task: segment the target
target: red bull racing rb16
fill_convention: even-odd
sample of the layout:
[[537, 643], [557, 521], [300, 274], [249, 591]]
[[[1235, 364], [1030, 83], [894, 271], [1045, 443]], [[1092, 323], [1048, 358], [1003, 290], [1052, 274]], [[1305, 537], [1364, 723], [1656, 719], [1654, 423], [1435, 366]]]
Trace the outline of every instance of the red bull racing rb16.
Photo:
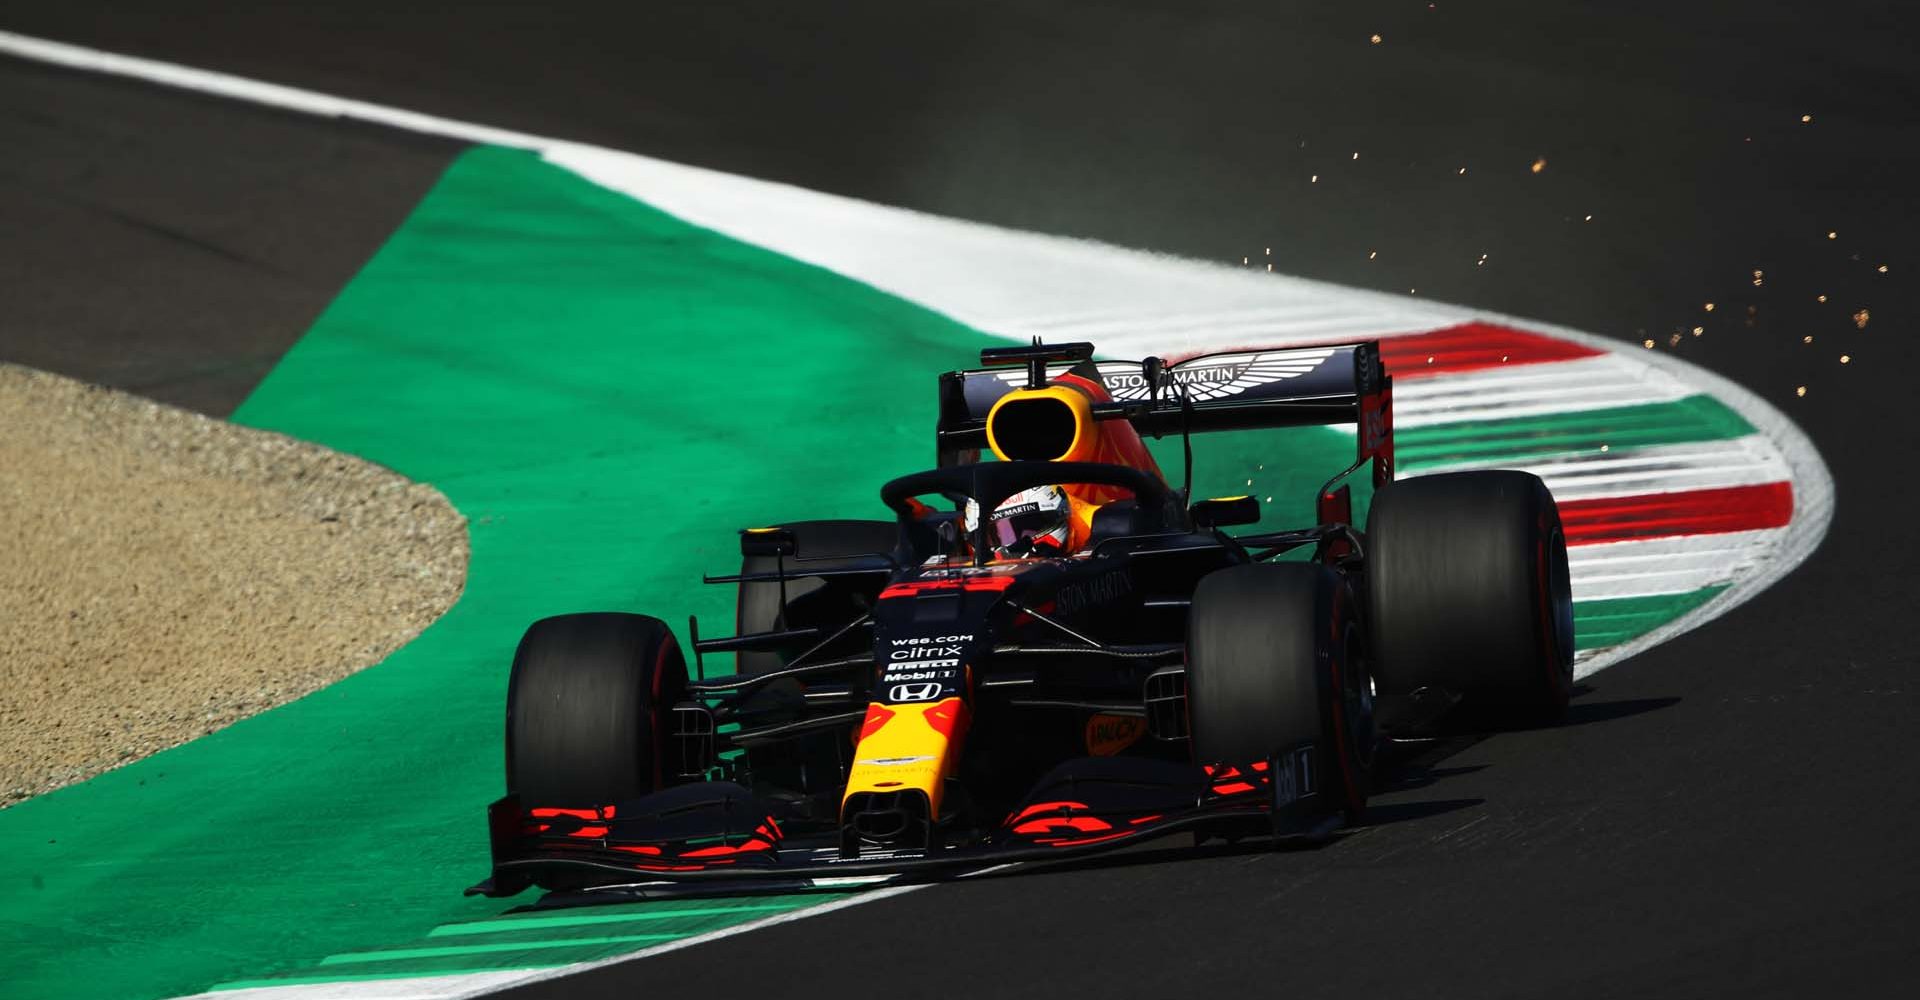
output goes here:
[[[1458, 472], [1394, 482], [1391, 384], [1371, 343], [1211, 354], [1182, 361], [1094, 362], [1092, 344], [1025, 345], [982, 351], [982, 368], [940, 376], [937, 468], [893, 479], [878, 490], [892, 520], [799, 522], [741, 532], [742, 570], [707, 581], [738, 587], [736, 635], [704, 638], [690, 622], [694, 672], [666, 623], [646, 615], [606, 612], [547, 617], [529, 627], [514, 657], [507, 702], [507, 794], [489, 808], [493, 873], [470, 892], [506, 897], [537, 885], [570, 902], [698, 891], [811, 888], [937, 877], [1100, 852], [1186, 830], [1200, 837], [1322, 840], [1363, 814], [1376, 746], [1450, 724], [1495, 727], [1549, 722], [1565, 712], [1572, 680], [1573, 625], [1565, 543], [1555, 502], [1537, 477], [1513, 471]], [[1163, 474], [1141, 437], [1333, 423], [1357, 425], [1357, 458], [1319, 491], [1315, 526], [1232, 535], [1261, 516], [1251, 496], [1194, 501]], [[1364, 528], [1354, 522], [1346, 477], [1364, 472], [1376, 487]], [[736, 672], [708, 676], [706, 657], [733, 655]]]

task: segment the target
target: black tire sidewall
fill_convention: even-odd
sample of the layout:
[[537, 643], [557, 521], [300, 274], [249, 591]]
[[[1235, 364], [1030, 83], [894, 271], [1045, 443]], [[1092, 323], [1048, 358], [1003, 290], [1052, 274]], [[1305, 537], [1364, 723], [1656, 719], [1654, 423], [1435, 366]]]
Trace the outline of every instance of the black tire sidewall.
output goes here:
[[1315, 563], [1274, 563], [1232, 567], [1207, 575], [1196, 589], [1189, 620], [1187, 655], [1188, 712], [1196, 764], [1240, 764], [1272, 759], [1277, 752], [1310, 742], [1319, 749], [1322, 789], [1335, 782], [1339, 793], [1321, 796], [1330, 811], [1358, 814], [1366, 799], [1365, 757], [1342, 702], [1342, 681], [1364, 683], [1365, 657], [1352, 655], [1365, 644], [1353, 612], [1354, 602], [1344, 580], [1330, 569]]
[[1538, 477], [1523, 472], [1500, 470], [1444, 474], [1402, 481], [1378, 492], [1372, 501], [1366, 538], [1369, 631], [1383, 697], [1396, 697], [1429, 685], [1454, 692], [1512, 722], [1535, 722], [1564, 710], [1570, 687], [1572, 632], [1563, 535], [1556, 505]]
[[547, 805], [603, 805], [644, 795], [673, 782], [665, 767], [672, 706], [683, 697], [688, 675], [678, 641], [663, 621], [642, 615], [602, 612], [558, 616], [537, 621], [527, 631], [516, 651], [507, 698], [506, 757], [508, 788], [527, 801]]

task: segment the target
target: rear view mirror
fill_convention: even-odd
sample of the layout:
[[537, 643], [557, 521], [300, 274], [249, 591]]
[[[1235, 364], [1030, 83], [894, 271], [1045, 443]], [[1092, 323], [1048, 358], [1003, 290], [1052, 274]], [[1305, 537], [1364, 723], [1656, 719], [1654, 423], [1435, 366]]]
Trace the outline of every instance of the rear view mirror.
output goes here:
[[744, 557], [760, 556], [769, 557], [786, 557], [795, 555], [795, 540], [791, 530], [780, 527], [744, 529], [741, 533], [741, 552]]
[[1190, 516], [1197, 527], [1205, 528], [1255, 524], [1261, 519], [1259, 503], [1253, 496], [1231, 497], [1207, 499], [1194, 504], [1190, 509]]

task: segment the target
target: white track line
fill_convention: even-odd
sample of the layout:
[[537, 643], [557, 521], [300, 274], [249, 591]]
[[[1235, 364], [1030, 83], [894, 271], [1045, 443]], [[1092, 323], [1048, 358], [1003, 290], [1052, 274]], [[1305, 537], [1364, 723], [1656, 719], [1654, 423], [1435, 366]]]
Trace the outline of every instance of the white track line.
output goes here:
[[[350, 118], [467, 141], [533, 149], [555, 164], [689, 221], [859, 280], [991, 333], [1016, 339], [1070, 329], [1095, 337], [1108, 355], [1183, 354], [1231, 346], [1270, 345], [1415, 333], [1477, 320], [1539, 332], [1618, 354], [1622, 345], [1587, 333], [1482, 311], [1058, 237], [947, 219], [581, 144], [472, 124], [153, 60], [111, 53], [0, 31], [0, 53], [328, 117]], [[1733, 382], [1669, 356], [1648, 354], [1649, 370], [1704, 389], [1735, 409], [1779, 447], [1796, 489], [1796, 513], [1771, 556], [1709, 603], [1630, 642], [1581, 658], [1581, 677], [1716, 617], [1768, 586], [1809, 556], [1824, 536], [1832, 515], [1833, 481], [1809, 440], [1785, 415]], [[438, 998], [481, 995], [501, 987], [473, 981], [474, 990], [416, 995]], [[273, 997], [353, 996], [289, 986]], [[841, 906], [882, 898], [903, 889], [866, 893]], [[532, 974], [517, 983], [572, 973], [571, 968]], [[717, 934], [739, 933], [766, 924], [755, 921]], [[787, 919], [801, 919], [829, 908], [798, 910]], [[685, 947], [703, 937], [662, 947]]]
[[1575, 601], [1688, 593], [1730, 582], [1767, 557], [1782, 540], [1784, 529], [1774, 529], [1659, 538], [1570, 547], [1569, 564]]
[[815, 906], [800, 908], [604, 959], [539, 970], [474, 973], [401, 979], [250, 987], [201, 993], [180, 1000], [469, 1000], [516, 987], [655, 956], [787, 923], [894, 897], [928, 887], [923, 884], [878, 889]]
[[1522, 365], [1439, 376], [1394, 380], [1394, 426], [1404, 428], [1477, 421], [1520, 418], [1577, 410], [1595, 410], [1672, 402], [1698, 392], [1670, 375], [1639, 364], [1629, 364], [1615, 354], [1565, 361]]
[[1791, 466], [1768, 437], [1756, 434], [1733, 439], [1580, 453], [1519, 462], [1494, 455], [1484, 460], [1419, 467], [1418, 475], [1486, 468], [1519, 468], [1541, 477], [1559, 502], [1755, 485], [1792, 480]]

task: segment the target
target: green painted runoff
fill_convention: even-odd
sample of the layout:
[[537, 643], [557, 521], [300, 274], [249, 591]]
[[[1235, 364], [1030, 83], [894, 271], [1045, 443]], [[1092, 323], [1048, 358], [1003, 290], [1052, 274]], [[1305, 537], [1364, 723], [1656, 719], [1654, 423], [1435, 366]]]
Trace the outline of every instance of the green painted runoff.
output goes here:
[[[414, 941], [433, 927], [496, 916], [505, 904], [458, 894], [486, 872], [483, 806], [500, 792], [502, 706], [508, 663], [522, 628], [540, 615], [595, 608], [652, 612], [682, 628], [689, 612], [730, 624], [732, 593], [698, 584], [699, 573], [737, 566], [736, 527], [813, 516], [886, 516], [875, 495], [880, 480], [931, 464], [936, 372], [968, 365], [987, 338], [945, 318], [845, 278], [694, 227], [517, 151], [483, 148], [464, 154], [234, 418], [368, 458], [439, 487], [470, 520], [472, 560], [465, 593], [451, 612], [391, 658], [325, 690], [181, 747], [0, 812], [0, 952], [9, 956], [8, 996], [134, 1000], [195, 992], [220, 981], [328, 978], [319, 960]], [[1201, 451], [1200, 492], [1252, 477], [1267, 489], [1269, 449], [1207, 444]], [[1352, 438], [1321, 430], [1282, 438], [1310, 479], [1340, 468]]]
[[469, 519], [473, 555], [465, 594], [447, 615], [387, 661], [313, 695], [193, 743], [0, 812], [0, 952], [9, 957], [7, 996], [132, 999], [192, 993], [218, 981], [300, 971], [325, 956], [409, 940], [435, 925], [496, 915], [505, 904], [459, 894], [486, 873], [484, 805], [500, 793], [503, 692], [511, 653], [525, 624], [542, 615], [587, 608], [650, 611], [681, 626], [691, 611], [730, 623], [730, 592], [698, 584], [699, 573], [737, 566], [735, 527], [782, 518], [879, 515], [877, 480], [931, 463], [936, 372], [964, 364], [987, 339], [942, 317], [847, 279], [694, 227], [517, 151], [482, 148], [465, 153], [234, 418], [359, 455], [438, 486]]

